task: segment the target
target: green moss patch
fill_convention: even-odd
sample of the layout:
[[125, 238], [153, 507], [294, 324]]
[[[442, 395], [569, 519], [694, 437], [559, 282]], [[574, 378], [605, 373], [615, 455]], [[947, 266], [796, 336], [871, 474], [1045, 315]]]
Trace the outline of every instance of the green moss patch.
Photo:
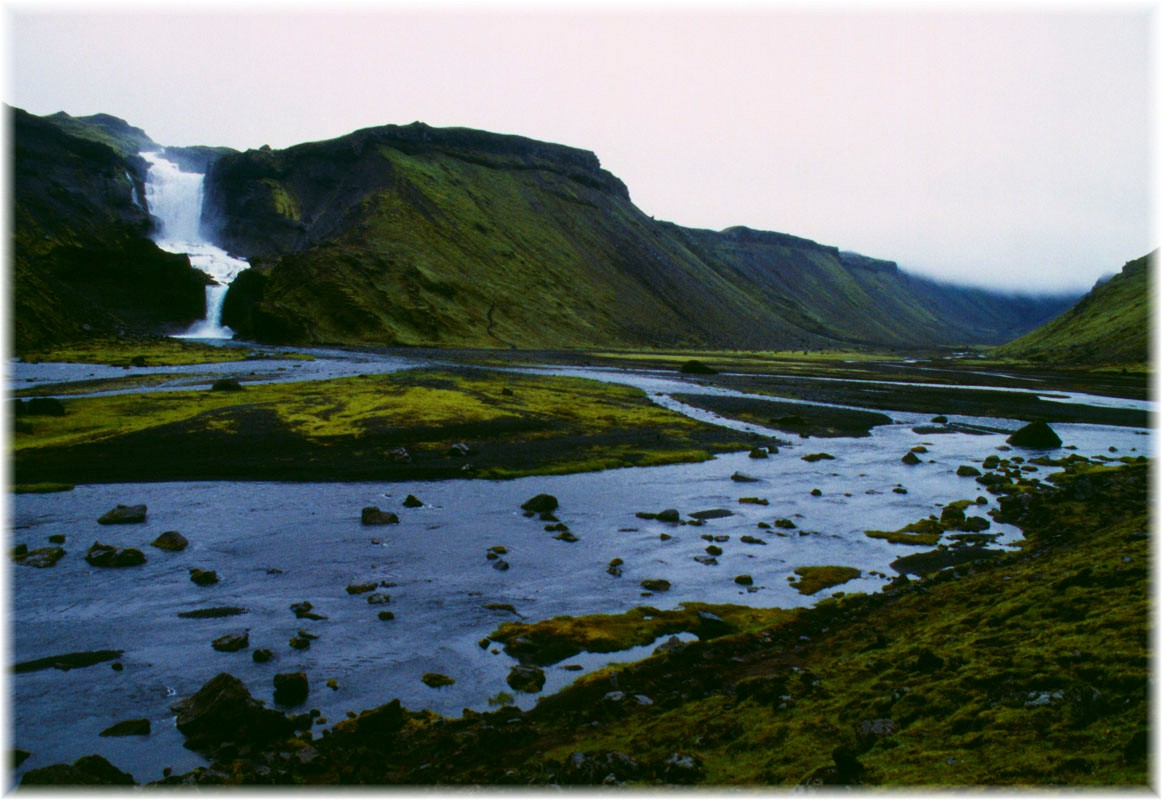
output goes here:
[[813, 595], [822, 590], [845, 583], [861, 576], [861, 571], [855, 568], [840, 566], [807, 566], [794, 569], [794, 573], [800, 577], [790, 583], [803, 595]]

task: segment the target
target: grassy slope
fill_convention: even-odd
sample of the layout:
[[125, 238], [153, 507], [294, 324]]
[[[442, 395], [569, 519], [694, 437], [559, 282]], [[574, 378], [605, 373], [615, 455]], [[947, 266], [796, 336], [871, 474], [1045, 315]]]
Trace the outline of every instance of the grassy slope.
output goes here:
[[1107, 282], [1097, 286], [1069, 311], [1038, 329], [993, 351], [996, 355], [1064, 365], [1113, 365], [1140, 366], [1149, 362], [1150, 334], [1150, 271], [1154, 253], [1127, 263], [1117, 275]]
[[748, 348], [833, 346], [843, 342], [877, 342], [893, 346], [998, 340], [998, 319], [1008, 321], [1007, 333], [1023, 319], [1007, 302], [978, 293], [972, 298], [982, 315], [948, 314], [959, 294], [867, 259], [857, 265], [834, 249], [791, 236], [734, 229], [720, 234], [656, 222], [637, 209], [608, 173], [554, 161], [553, 151], [496, 152], [494, 136], [473, 131], [449, 145], [435, 130], [423, 145], [367, 133], [265, 153], [250, 152], [222, 158], [211, 177], [211, 196], [224, 206], [222, 235], [227, 245], [252, 257], [268, 280], [242, 313], [230, 309], [243, 293], [230, 292], [227, 324], [267, 341], [375, 343], [485, 347], [724, 346]]

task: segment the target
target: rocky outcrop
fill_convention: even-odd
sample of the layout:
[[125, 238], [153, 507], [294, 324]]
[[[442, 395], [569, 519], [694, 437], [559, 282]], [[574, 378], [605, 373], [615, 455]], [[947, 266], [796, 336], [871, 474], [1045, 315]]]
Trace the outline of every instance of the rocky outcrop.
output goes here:
[[[149, 238], [153, 223], [146, 207], [144, 181], [147, 168], [142, 158], [126, 153], [127, 139], [115, 137], [113, 118], [74, 127], [87, 135], [72, 134], [56, 122], [9, 108], [12, 125], [12, 274], [14, 345], [17, 351], [102, 334], [177, 332], [205, 315], [205, 275], [190, 266], [187, 256], [163, 252]], [[109, 136], [101, 140], [102, 123]]]
[[220, 673], [208, 682], [196, 693], [174, 706], [177, 711], [176, 726], [186, 737], [185, 745], [192, 750], [208, 755], [215, 753], [226, 741], [239, 745], [261, 745], [292, 734], [292, 724], [283, 714], [267, 708], [254, 698], [239, 679], [227, 673]]

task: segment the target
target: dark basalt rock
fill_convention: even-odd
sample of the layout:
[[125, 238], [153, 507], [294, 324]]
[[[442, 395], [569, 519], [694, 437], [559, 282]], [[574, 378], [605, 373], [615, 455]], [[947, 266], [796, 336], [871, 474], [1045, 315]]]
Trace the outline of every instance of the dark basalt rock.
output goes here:
[[1037, 421], [1023, 427], [1013, 434], [1006, 440], [1009, 444], [1020, 447], [1032, 449], [1051, 449], [1061, 447], [1062, 441], [1047, 423], [1043, 421]]
[[65, 671], [70, 669], [87, 667], [107, 661], [113, 661], [121, 657], [124, 651], [120, 650], [101, 650], [69, 653], [21, 662], [13, 666], [12, 671], [18, 674], [53, 668]]
[[522, 510], [537, 513], [553, 512], [559, 507], [558, 500], [554, 495], [541, 493], [531, 498], [521, 505]]
[[409, 508], [416, 508], [423, 507], [424, 503], [412, 494], [409, 494], [402, 503], [403, 506]]
[[177, 613], [178, 618], [194, 619], [217, 618], [222, 618], [239, 615], [247, 613], [247, 609], [239, 607], [226, 606], [224, 607], [215, 607], [182, 612]]
[[536, 693], [541, 691], [546, 680], [545, 673], [539, 667], [526, 665], [516, 665], [512, 669], [506, 679], [507, 684], [516, 691], [527, 693]]
[[226, 634], [213, 640], [212, 645], [214, 649], [220, 652], [236, 652], [249, 647], [249, 633], [244, 631]]
[[239, 392], [243, 391], [243, 386], [238, 380], [230, 378], [223, 378], [215, 381], [211, 387], [211, 391], [218, 392]]
[[372, 506], [362, 508], [361, 515], [361, 521], [363, 525], [378, 525], [399, 524], [399, 517], [393, 512], [380, 510], [378, 507]]
[[220, 581], [216, 571], [197, 568], [190, 568], [189, 572], [191, 581], [199, 586], [208, 586], [216, 584]]
[[114, 508], [107, 512], [98, 519], [98, 523], [104, 525], [145, 523], [147, 514], [147, 506], [143, 504], [128, 506], [119, 504]]
[[292, 724], [283, 714], [267, 708], [260, 702], [254, 699], [241, 681], [228, 673], [220, 673], [209, 681], [194, 695], [178, 703], [175, 708], [178, 713], [175, 726], [186, 736], [186, 747], [206, 755], [212, 755], [226, 742], [255, 745], [267, 743], [290, 735], [293, 730]]
[[133, 719], [119, 722], [100, 732], [99, 736], [106, 737], [139, 736], [148, 736], [151, 732], [151, 723], [149, 719]]
[[47, 547], [34, 550], [25, 550], [19, 554], [13, 553], [13, 561], [21, 565], [37, 568], [45, 568], [54, 566], [67, 552], [61, 547]]
[[273, 679], [274, 693], [274, 703], [285, 706], [295, 706], [305, 702], [309, 694], [309, 683], [306, 673], [300, 671], [292, 673], [280, 673], [275, 675]]
[[94, 786], [137, 785], [133, 776], [118, 769], [100, 755], [89, 755], [78, 759], [71, 765], [57, 764], [31, 770], [21, 777], [20, 786], [52, 785], [63, 786]]
[[66, 414], [64, 404], [59, 399], [50, 397], [37, 397], [29, 400], [24, 404], [17, 406], [17, 409], [25, 415], [32, 416], [63, 416]]
[[454, 684], [455, 680], [446, 675], [438, 673], [430, 672], [424, 674], [421, 679], [424, 684], [432, 688], [440, 688]]
[[91, 566], [110, 568], [120, 568], [140, 565], [146, 562], [145, 555], [137, 548], [118, 548], [95, 541], [84, 558]]
[[646, 579], [641, 581], [640, 585], [648, 591], [655, 592], [660, 592], [667, 591], [672, 587], [669, 581], [662, 579]]
[[188, 546], [189, 542], [183, 535], [176, 531], [167, 531], [158, 536], [150, 545], [166, 551], [177, 552], [184, 550]]
[[913, 452], [909, 451], [900, 459], [904, 464], [911, 465], [917, 465], [921, 463], [921, 459]]

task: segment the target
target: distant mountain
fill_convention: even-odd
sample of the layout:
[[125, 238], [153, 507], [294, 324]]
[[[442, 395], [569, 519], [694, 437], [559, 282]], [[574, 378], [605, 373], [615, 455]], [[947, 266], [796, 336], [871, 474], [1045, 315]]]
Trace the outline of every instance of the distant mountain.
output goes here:
[[1126, 263], [1118, 274], [1102, 280], [1072, 308], [1047, 324], [1018, 339], [995, 350], [995, 354], [1066, 366], [1075, 365], [1145, 365], [1150, 359], [1150, 294], [1152, 265], [1159, 253], [1155, 252]]
[[103, 115], [79, 119], [61, 115], [43, 118], [10, 108], [12, 165], [12, 260], [13, 346], [18, 350], [102, 335], [181, 330], [205, 314], [205, 275], [190, 267], [188, 257], [162, 252], [148, 237], [153, 224], [145, 206], [145, 161], [126, 151], [149, 139], [122, 121]]
[[998, 343], [1012, 338], [1059, 313], [1071, 299], [1021, 298], [948, 286], [902, 272], [895, 264], [840, 251], [799, 237], [738, 227], [719, 232], [689, 229], [651, 219], [632, 204], [626, 186], [586, 151], [520, 137], [415, 124], [366, 129], [332, 140], [223, 156], [209, 168], [205, 217], [222, 245], [255, 265], [236, 280], [227, 297], [223, 321], [244, 336], [268, 342], [540, 347], [645, 346], [772, 348], [867, 344], [894, 346]]
[[[513, 136], [416, 124], [384, 126], [277, 151], [265, 148], [243, 152], [211, 147], [163, 148], [189, 171], [208, 170], [203, 223], [223, 246], [253, 263], [230, 288], [222, 320], [245, 338], [285, 344], [334, 343], [534, 348], [612, 346], [638, 347], [797, 348], [862, 345], [895, 347], [1003, 343], [1063, 311], [1070, 300], [1013, 296], [940, 284], [902, 271], [894, 264], [793, 236], [738, 227], [715, 233], [654, 220], [633, 205], [626, 187], [588, 151]], [[136, 151], [163, 149], [142, 131], [110, 115], [36, 117], [13, 108], [13, 325], [17, 350], [99, 335], [180, 331], [204, 314], [204, 278], [187, 261], [153, 246], [144, 183], [147, 167]]]

